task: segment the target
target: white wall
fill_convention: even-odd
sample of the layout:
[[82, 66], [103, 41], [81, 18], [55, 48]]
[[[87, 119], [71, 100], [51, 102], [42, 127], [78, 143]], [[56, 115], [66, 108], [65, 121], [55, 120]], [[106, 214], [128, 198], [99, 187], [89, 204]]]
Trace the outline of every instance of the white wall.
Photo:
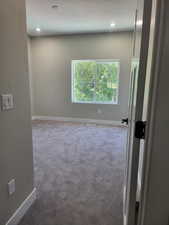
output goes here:
[[[21, 0], [7, 0], [1, 1], [0, 12], [0, 26], [1, 30], [0, 41], [0, 94], [12, 93], [14, 97], [14, 109], [9, 111], [0, 111], [0, 224], [5, 225], [7, 221], [26, 198], [33, 190], [33, 158], [32, 145], [31, 120], [30, 108], [29, 85], [28, 73], [27, 50], [26, 16], [25, 1]], [[13, 177], [16, 181], [16, 192], [10, 197], [8, 193], [7, 184]]]
[[[31, 47], [33, 82], [33, 103], [34, 115], [66, 117], [72, 117], [94, 119], [100, 119], [118, 121], [123, 117], [127, 116], [128, 108], [129, 85], [131, 56], [132, 48], [132, 32], [120, 32], [118, 33], [87, 35], [75, 35], [65, 36], [34, 38], [31, 39]], [[120, 69], [120, 80], [119, 105], [83, 104], [71, 103], [71, 60], [75, 59], [120, 59], [121, 66]], [[101, 109], [102, 114], [97, 113], [97, 109]]]

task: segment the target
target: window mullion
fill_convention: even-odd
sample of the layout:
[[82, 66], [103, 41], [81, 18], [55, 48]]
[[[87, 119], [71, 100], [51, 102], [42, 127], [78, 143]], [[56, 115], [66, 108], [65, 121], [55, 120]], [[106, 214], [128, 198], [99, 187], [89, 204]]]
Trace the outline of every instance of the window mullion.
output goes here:
[[[109, 68], [109, 77], [110, 77], [108, 81], [108, 83], [109, 81], [111, 85], [113, 82], [112, 81], [112, 77], [110, 76], [111, 72], [110, 66]], [[112, 100], [113, 102], [114, 97], [112, 92], [112, 97], [113, 95]], [[112, 91], [113, 93], [113, 88]]]
[[97, 61], [95, 61], [96, 65], [96, 68], [94, 76], [94, 94], [93, 99], [94, 97], [93, 101], [96, 102], [96, 78], [98, 71], [97, 67], [98, 69], [97, 65]]

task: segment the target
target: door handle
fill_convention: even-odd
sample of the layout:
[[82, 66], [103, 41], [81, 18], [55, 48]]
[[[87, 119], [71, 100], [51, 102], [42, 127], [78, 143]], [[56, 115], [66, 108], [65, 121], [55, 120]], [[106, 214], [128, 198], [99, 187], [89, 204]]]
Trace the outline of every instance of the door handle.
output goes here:
[[123, 118], [121, 122], [123, 123], [121, 124], [125, 124], [128, 125], [129, 120], [127, 119], [129, 118]]

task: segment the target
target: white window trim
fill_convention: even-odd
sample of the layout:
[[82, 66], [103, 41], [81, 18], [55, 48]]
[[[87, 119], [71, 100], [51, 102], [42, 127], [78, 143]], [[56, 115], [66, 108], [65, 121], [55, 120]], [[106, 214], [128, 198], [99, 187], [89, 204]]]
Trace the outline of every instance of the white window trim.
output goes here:
[[82, 59], [80, 60], [71, 60], [71, 101], [72, 103], [83, 104], [95, 104], [112, 105], [119, 105], [119, 91], [120, 75], [120, 67], [119, 65], [118, 75], [118, 79], [117, 96], [117, 100], [116, 102], [112, 101], [108, 102], [98, 101], [76, 101], [74, 95], [74, 67], [77, 62], [93, 62], [91, 61], [100, 63], [104, 62], [105, 63], [115, 62], [118, 62], [120, 66], [120, 60], [118, 59]]

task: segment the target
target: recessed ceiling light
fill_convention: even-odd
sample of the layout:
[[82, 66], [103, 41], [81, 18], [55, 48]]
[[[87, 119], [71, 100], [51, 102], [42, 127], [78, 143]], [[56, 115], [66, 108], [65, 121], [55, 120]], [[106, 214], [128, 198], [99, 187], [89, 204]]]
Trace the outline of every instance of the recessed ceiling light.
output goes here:
[[40, 32], [41, 30], [38, 26], [36, 29], [37, 32]]
[[116, 25], [113, 21], [110, 25], [111, 27], [115, 27]]
[[138, 20], [136, 23], [137, 26], [142, 26], [143, 22], [142, 20]]

